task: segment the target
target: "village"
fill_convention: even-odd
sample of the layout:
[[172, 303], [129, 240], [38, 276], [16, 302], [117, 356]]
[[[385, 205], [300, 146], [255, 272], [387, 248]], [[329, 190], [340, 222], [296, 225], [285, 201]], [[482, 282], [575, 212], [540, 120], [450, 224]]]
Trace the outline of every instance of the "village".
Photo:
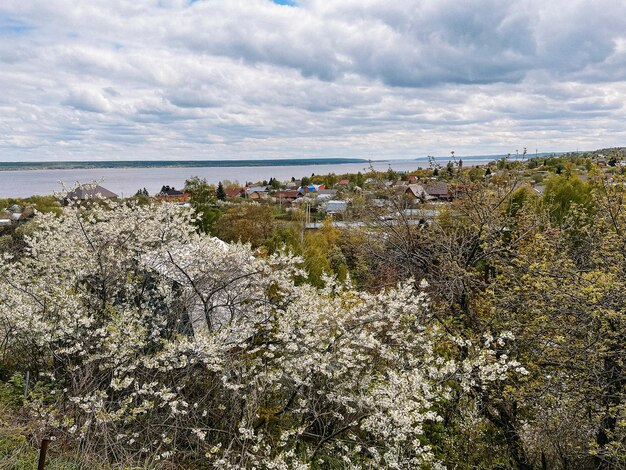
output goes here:
[[[337, 227], [359, 223], [357, 206], [381, 208], [385, 207], [385, 194], [403, 195], [409, 205], [405, 214], [410, 217], [436, 214], [433, 209], [435, 205], [452, 201], [455, 196], [448, 183], [435, 177], [422, 177], [412, 174], [389, 172], [390, 179], [381, 179], [379, 174], [365, 179], [361, 174], [346, 175], [333, 184], [328, 185], [324, 180], [338, 179], [333, 175], [281, 182], [274, 179], [240, 186], [231, 182], [225, 187], [220, 183], [217, 187], [206, 185], [215, 207], [227, 207], [240, 204], [256, 204], [274, 207], [277, 214], [289, 214], [299, 209], [306, 213], [305, 228], [310, 229], [320, 228], [322, 220], [329, 218]], [[85, 203], [99, 198], [119, 199], [119, 195], [99, 184], [84, 184], [52, 202], [50, 197], [42, 197], [32, 201], [26, 200], [13, 203], [0, 211], [0, 229], [22, 225], [35, 215], [42, 200], [58, 208], [72, 202]], [[181, 205], [190, 208], [199, 195], [190, 188], [177, 189], [165, 184], [157, 194], [151, 195], [143, 188], [131, 199]]]
[[[463, 161], [450, 161], [445, 167], [439, 166], [411, 171], [395, 171], [390, 167], [388, 171], [337, 175], [333, 173], [280, 181], [272, 178], [268, 181], [247, 182], [243, 184], [227, 181], [212, 186], [204, 180], [193, 177], [180, 189], [164, 184], [158, 193], [150, 195], [146, 189], [139, 189], [133, 197], [127, 199], [142, 202], [167, 203], [181, 206], [225, 211], [230, 207], [245, 204], [266, 206], [272, 209], [273, 217], [278, 220], [297, 220], [307, 229], [319, 229], [325, 221], [337, 227], [357, 227], [364, 224], [365, 215], [371, 216], [374, 211], [379, 218], [390, 219], [400, 215], [417, 223], [427, 222], [437, 215], [441, 206], [450, 203], [478, 182], [485, 182], [492, 185], [511, 184], [513, 189], [528, 188], [538, 195], [542, 195], [545, 189], [545, 179], [551, 174], [560, 174], [564, 171], [573, 172], [582, 182], [586, 182], [592, 169], [598, 169], [607, 174], [624, 171], [622, 152], [595, 151], [588, 154], [575, 154], [558, 157], [531, 159], [524, 161], [500, 159], [483, 166], [463, 168]], [[87, 183], [78, 186], [63, 196], [35, 196], [21, 200], [17, 199], [0, 200], [0, 230], [14, 228], [26, 223], [38, 212], [58, 211], [70, 202], [81, 203], [100, 198], [120, 200], [117, 194], [100, 184]], [[392, 206], [388, 201], [400, 197], [403, 207]], [[504, 174], [514, 177], [515, 181], [502, 180]]]

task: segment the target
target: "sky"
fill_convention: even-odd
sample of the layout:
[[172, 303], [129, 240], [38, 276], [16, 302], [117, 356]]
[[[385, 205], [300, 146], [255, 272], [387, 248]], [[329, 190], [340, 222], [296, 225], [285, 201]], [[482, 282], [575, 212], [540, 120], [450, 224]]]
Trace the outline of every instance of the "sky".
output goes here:
[[568, 151], [626, 145], [626, 1], [617, 0], [218, 0], [1, 0], [0, 5], [0, 161], [312, 158], [316, 157], [415, 158], [430, 155], [475, 155], [512, 153], [525, 147], [531, 152]]

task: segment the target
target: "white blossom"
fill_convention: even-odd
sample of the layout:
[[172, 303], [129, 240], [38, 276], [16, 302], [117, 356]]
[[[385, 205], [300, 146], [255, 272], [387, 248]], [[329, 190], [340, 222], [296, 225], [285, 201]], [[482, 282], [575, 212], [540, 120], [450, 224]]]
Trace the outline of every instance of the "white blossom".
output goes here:
[[[193, 452], [215, 468], [308, 468], [311, 461], [325, 461], [328, 455], [339, 455], [347, 465], [359, 462], [368, 467], [416, 468], [425, 463], [437, 469], [433, 448], [423, 442], [425, 424], [441, 421], [436, 405], [449, 398], [453, 382], [467, 390], [526, 370], [501, 350], [514, 339], [511, 334], [486, 335], [482, 346], [449, 335], [432, 320], [427, 297], [409, 282], [378, 293], [361, 292], [327, 277], [321, 289], [302, 283], [301, 260], [284, 253], [260, 257], [248, 245], [230, 245], [195, 232], [192, 213], [171, 205], [144, 206], [103, 202], [86, 210], [68, 206], [60, 217], [47, 214], [36, 216], [37, 232], [27, 240], [26, 256], [19, 259], [4, 258], [0, 270], [0, 316], [3, 328], [12, 332], [10, 346], [41, 352], [32, 358], [42, 371], [37, 380], [51, 391], [45, 398], [30, 397], [30, 407], [44, 426], [84, 441], [114, 438], [105, 444], [125, 450], [154, 454], [159, 461], [183, 458], [177, 452]], [[437, 352], [442, 344], [472, 351], [462, 363]]]

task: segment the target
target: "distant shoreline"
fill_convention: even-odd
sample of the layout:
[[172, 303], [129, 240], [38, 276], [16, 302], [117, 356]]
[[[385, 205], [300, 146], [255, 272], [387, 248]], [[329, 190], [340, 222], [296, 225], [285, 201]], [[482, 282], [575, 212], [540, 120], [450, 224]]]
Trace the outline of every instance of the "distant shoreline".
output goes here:
[[179, 161], [171, 160], [155, 161], [151, 160], [121, 161], [81, 161], [73, 162], [69, 161], [49, 162], [0, 162], [0, 171], [43, 170], [101, 169], [146, 168], [202, 168], [255, 167], [278, 166], [299, 166], [362, 163], [368, 163], [368, 160], [352, 158], [313, 158], [309, 159], [283, 159], [261, 160], [226, 160], [218, 161], [184, 160]]
[[[160, 160], [100, 161], [67, 161], [45, 162], [12, 162], [0, 161], [0, 171], [53, 170], [115, 169], [168, 168], [227, 168], [301, 166], [334, 165], [362, 163], [383, 164], [409, 163], [409, 162], [429, 164], [428, 156], [412, 159], [394, 159], [372, 160], [357, 158], [326, 158], [247, 160], [223, 160], [219, 161], [197, 160]], [[565, 152], [544, 152], [525, 156], [500, 154], [450, 157], [435, 157], [434, 161], [440, 164], [445, 164], [449, 161], [464, 161], [469, 166], [481, 166], [500, 159], [509, 157], [513, 160], [528, 159], [535, 157], [552, 157], [561, 155]]]

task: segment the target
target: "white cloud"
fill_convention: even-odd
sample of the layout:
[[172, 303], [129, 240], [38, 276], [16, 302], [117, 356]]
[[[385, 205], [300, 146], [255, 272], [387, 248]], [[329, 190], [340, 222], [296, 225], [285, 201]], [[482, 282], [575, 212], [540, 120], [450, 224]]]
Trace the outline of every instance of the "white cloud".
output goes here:
[[3, 0], [0, 11], [0, 159], [137, 158], [248, 158], [319, 156], [409, 157], [455, 150], [459, 153], [503, 152], [519, 147], [559, 150], [623, 144], [626, 88], [626, 4], [619, 0], [521, 1], [480, 0], [464, 3], [452, 0], [341, 0], [301, 0], [291, 8], [265, 0], [198, 1], [174, 0], [95, 0], [77, 3], [71, 0]]
[[72, 90], [62, 104], [69, 106], [77, 110], [99, 113], [105, 113], [112, 110], [110, 102], [102, 96], [102, 94], [96, 91], [90, 90]]

